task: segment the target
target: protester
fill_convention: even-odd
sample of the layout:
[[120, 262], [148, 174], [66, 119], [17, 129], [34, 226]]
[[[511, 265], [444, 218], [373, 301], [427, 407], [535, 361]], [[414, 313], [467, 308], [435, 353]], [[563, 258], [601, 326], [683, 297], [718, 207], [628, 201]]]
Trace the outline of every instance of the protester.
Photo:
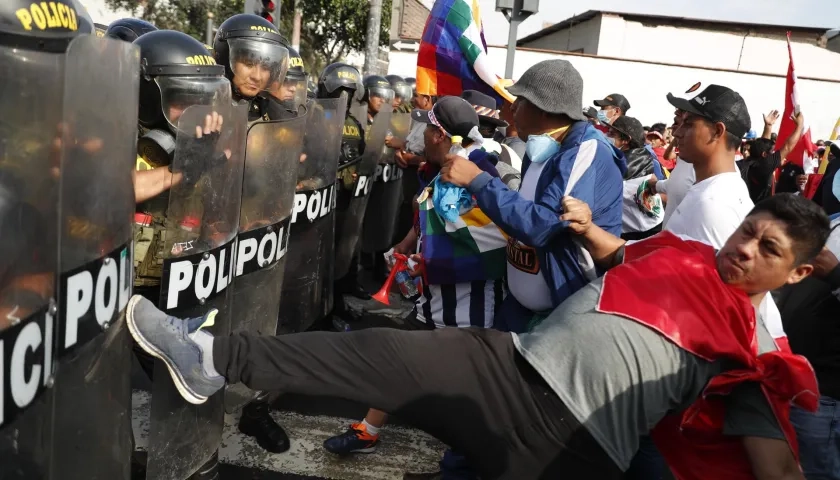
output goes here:
[[[753, 202], [757, 202], [772, 194], [773, 188], [773, 172], [778, 169], [799, 141], [803, 132], [804, 124], [804, 118], [801, 112], [795, 115], [796, 128], [787, 139], [780, 150], [773, 151], [775, 143], [770, 140], [772, 127], [778, 120], [780, 116], [776, 109], [764, 115], [764, 130], [761, 138], [755, 139], [752, 143], [749, 156], [738, 163], [739, 170], [750, 191], [750, 196]], [[801, 166], [788, 162], [782, 169], [778, 182], [775, 187], [776, 193], [791, 193], [800, 192], [805, 180], [804, 171]], [[796, 182], [802, 183], [801, 188]]]
[[825, 172], [821, 181], [816, 190], [813, 198], [816, 203], [823, 207], [828, 215], [832, 215], [840, 213], [840, 179], [837, 175], [838, 170], [840, 170], [840, 146], [832, 142], [829, 145], [829, 160]]
[[840, 426], [838, 422], [840, 395], [840, 325], [837, 321], [840, 317], [840, 230], [840, 219], [832, 222], [833, 230], [827, 245], [814, 260], [814, 274], [799, 283], [782, 287], [776, 296], [791, 349], [796, 353], [805, 356], [814, 367], [820, 390], [819, 410], [813, 413], [797, 408], [791, 409], [791, 420], [796, 430], [803, 472], [808, 479], [827, 479], [840, 477]]
[[652, 175], [659, 179], [665, 178], [655, 156], [644, 144], [644, 134], [642, 125], [637, 119], [627, 116], [621, 116], [608, 126], [607, 138], [626, 155], [627, 171], [624, 175], [622, 229], [622, 238], [636, 240], [648, 237], [660, 231], [664, 214], [659, 195], [653, 195], [648, 200], [648, 205], [643, 205], [637, 201], [637, 192], [641, 185]]
[[521, 139], [527, 139], [526, 156], [523, 162], [523, 180], [519, 192], [510, 190], [504, 183], [483, 172], [467, 159], [450, 156], [442, 171], [443, 180], [468, 188], [483, 212], [509, 236], [507, 277], [510, 292], [499, 314], [503, 324], [497, 323], [496, 328], [519, 332], [525, 331], [569, 296], [597, 277], [598, 272], [586, 253], [563, 229], [556, 219], [562, 211], [561, 199], [565, 195], [577, 196], [592, 204], [596, 223], [619, 236], [621, 231], [622, 177], [626, 169], [625, 156], [589, 123], [582, 114], [583, 80], [571, 64], [564, 60], [547, 60], [532, 66], [508, 91], [518, 97], [514, 106], [514, 120]]
[[508, 128], [508, 123], [500, 118], [500, 113], [496, 106], [496, 100], [489, 96], [474, 90], [465, 90], [460, 97], [472, 104], [479, 116], [479, 132], [484, 140], [480, 149], [489, 154], [488, 159], [494, 166], [503, 182], [512, 190], [519, 190], [521, 182], [521, 172], [512, 164], [517, 163], [521, 166], [521, 161], [514, 151], [505, 145], [496, 141], [495, 137], [499, 128]]
[[622, 94], [610, 94], [602, 100], [595, 100], [594, 105], [601, 108], [600, 109], [597, 114], [599, 122], [602, 124], [610, 124], [623, 115], [626, 115], [631, 106], [628, 100]]
[[655, 154], [660, 165], [668, 172], [674, 168], [674, 161], [665, 160], [666, 142], [665, 136], [666, 128], [665, 123], [655, 123], [646, 133], [646, 142], [649, 146], [651, 151]]
[[495, 139], [503, 145], [509, 147], [512, 151], [510, 156], [511, 160], [510, 164], [518, 171], [522, 171], [522, 160], [525, 156], [526, 152], [526, 142], [519, 138], [519, 133], [514, 120], [514, 115], [513, 104], [503, 99], [500, 110], [500, 118], [508, 124], [506, 127], [498, 129]]
[[[415, 308], [404, 322], [411, 330], [429, 330], [448, 327], [492, 328], [495, 314], [504, 297], [504, 250], [507, 242], [498, 227], [484, 220], [480, 210], [472, 205], [456, 207], [451, 213], [445, 209], [447, 193], [455, 193], [458, 200], [458, 189], [439, 181], [440, 167], [451, 146], [453, 136], [463, 136], [471, 160], [490, 176], [499, 177], [487, 153], [481, 150], [478, 114], [471, 103], [456, 97], [443, 97], [430, 111], [414, 110], [414, 121], [425, 125], [425, 153], [427, 162], [420, 171], [422, 192], [418, 223], [394, 249], [396, 253], [411, 255], [419, 262], [424, 281], [423, 295], [417, 299]], [[384, 412], [371, 409], [363, 421], [352, 425], [345, 433], [325, 440], [324, 447], [334, 454], [372, 453], [379, 442], [379, 431], [387, 420]], [[462, 468], [457, 459], [451, 459], [450, 453], [442, 463], [442, 468]]]
[[[774, 349], [760, 323], [755, 323], [754, 308], [767, 291], [806, 278], [814, 268], [809, 261], [820, 251], [829, 233], [829, 221], [818, 207], [805, 199], [786, 195], [772, 197], [756, 207], [718, 253], [711, 247], [664, 233], [627, 247], [596, 225], [586, 204], [566, 196], [562, 224], [576, 233], [602, 265], [624, 263], [569, 298], [532, 332], [515, 335], [484, 329], [447, 329], [425, 333], [378, 329], [347, 333], [316, 332], [270, 337], [242, 334], [214, 337], [200, 328], [216, 314], [185, 320], [169, 317], [140, 296], [131, 298], [126, 318], [133, 336], [148, 351], [165, 362], [185, 399], [199, 405], [229, 382], [244, 381], [250, 388], [341, 397], [374, 405], [426, 431], [465, 454], [483, 478], [621, 478], [636, 450], [638, 438], [672, 412], [682, 413], [685, 427], [736, 442], [727, 452], [694, 448], [668, 459], [676, 474], [718, 469], [728, 472], [714, 478], [800, 478], [794, 447], [785, 438], [791, 427], [781, 408], [790, 402], [815, 409], [816, 380], [805, 359]], [[693, 420], [718, 411], [712, 423], [699, 424]], [[715, 302], [700, 301], [698, 291], [715, 298]], [[666, 297], [668, 308], [650, 308]]]

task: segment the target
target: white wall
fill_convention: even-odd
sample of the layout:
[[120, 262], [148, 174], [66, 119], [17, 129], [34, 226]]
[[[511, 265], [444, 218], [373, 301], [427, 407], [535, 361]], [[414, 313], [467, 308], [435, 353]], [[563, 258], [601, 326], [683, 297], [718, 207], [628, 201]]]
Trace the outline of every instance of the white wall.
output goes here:
[[597, 16], [589, 20], [538, 39], [528, 43], [528, 48], [552, 50], [575, 51], [579, 49], [583, 49], [582, 53], [595, 55], [598, 54], [599, 46], [599, 37], [601, 29], [601, 17]]
[[[611, 93], [620, 93], [626, 95], [632, 106], [629, 115], [638, 118], [645, 126], [658, 122], [670, 123], [673, 118], [673, 107], [666, 101], [666, 93], [671, 92], [678, 96], [685, 96], [683, 92], [700, 80], [704, 85], [721, 84], [738, 91], [744, 98], [750, 111], [753, 129], [760, 133], [763, 128], [762, 114], [774, 109], [783, 110], [784, 106], [786, 62], [775, 72], [781, 76], [768, 76], [743, 73], [714, 71], [700, 68], [663, 66], [639, 62], [583, 56], [541, 53], [518, 50], [514, 68], [514, 78], [519, 78], [527, 68], [540, 61], [553, 58], [559, 58], [569, 60], [581, 74], [584, 80], [584, 104], [588, 106], [595, 99]], [[828, 137], [840, 114], [840, 81], [799, 80], [800, 103], [815, 139]], [[389, 72], [411, 77], [416, 71], [416, 54], [405, 52], [391, 52]], [[506, 53], [504, 49], [490, 47], [489, 54], [491, 60], [500, 70], [505, 63]], [[798, 68], [803, 67], [805, 62], [798, 62]]]
[[[623, 17], [606, 15], [602, 18], [598, 55], [629, 59], [643, 59], [657, 62], [765, 73], [785, 73], [788, 65], [787, 41], [781, 36], [770, 37], [741, 33], [731, 33], [713, 30], [691, 29], [668, 26], [646, 25], [636, 21], [627, 21]], [[840, 55], [815, 45], [797, 41], [794, 36], [792, 47], [797, 69], [797, 75], [840, 80]]]

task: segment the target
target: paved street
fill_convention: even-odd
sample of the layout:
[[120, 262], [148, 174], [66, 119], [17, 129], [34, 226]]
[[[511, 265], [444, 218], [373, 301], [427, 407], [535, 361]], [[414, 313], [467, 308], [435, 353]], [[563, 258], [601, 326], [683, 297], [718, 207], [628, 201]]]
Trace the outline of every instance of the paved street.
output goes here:
[[[220, 456], [223, 465], [221, 480], [329, 479], [334, 480], [399, 480], [405, 472], [432, 472], [437, 470], [437, 463], [444, 448], [438, 441], [422, 432], [400, 424], [397, 418], [381, 434], [382, 441], [376, 453], [341, 459], [326, 452], [321, 445], [324, 439], [345, 430], [350, 422], [358, 421], [367, 410], [366, 406], [331, 398], [285, 395], [276, 402], [273, 416], [288, 432], [292, 440], [291, 451], [279, 455], [271, 454], [261, 449], [252, 439], [241, 434], [236, 427], [238, 416], [226, 415], [226, 424]], [[379, 327], [400, 327], [404, 316], [412, 306], [392, 293], [390, 308], [373, 301], [364, 302], [348, 297], [348, 305], [358, 320], [350, 325], [352, 329]], [[133, 423], [138, 450], [146, 451], [148, 432], [148, 415], [150, 396], [147, 391], [134, 390]], [[149, 387], [140, 374], [134, 376], [143, 388]], [[372, 291], [379, 286], [368, 285]]]

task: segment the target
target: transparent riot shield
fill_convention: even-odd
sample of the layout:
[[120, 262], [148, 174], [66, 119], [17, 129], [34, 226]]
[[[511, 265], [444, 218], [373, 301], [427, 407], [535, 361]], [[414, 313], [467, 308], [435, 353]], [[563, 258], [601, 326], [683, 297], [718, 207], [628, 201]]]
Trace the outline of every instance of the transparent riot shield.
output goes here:
[[57, 307], [54, 297], [57, 267], [57, 203], [59, 184], [55, 172], [61, 156], [60, 128], [64, 55], [0, 46], [0, 69], [3, 85], [0, 91], [0, 181], [0, 389], [0, 479], [49, 479], [52, 449], [54, 390], [50, 388], [55, 364], [55, 315]]
[[359, 161], [342, 166], [338, 172], [336, 222], [335, 278], [340, 279], [349, 272], [353, 256], [358, 246], [361, 235], [363, 221], [370, 193], [373, 187], [376, 171], [384, 152], [385, 140], [391, 124], [392, 110], [388, 104], [383, 107], [365, 132], [365, 150]]
[[[402, 202], [402, 179], [403, 171], [396, 163], [395, 150], [384, 146], [384, 153], [377, 167], [374, 184], [369, 199], [370, 208], [367, 209], [363, 226], [362, 243], [362, 251], [369, 253], [378, 253], [387, 251], [392, 245], [399, 209]], [[390, 135], [404, 141], [408, 135], [411, 123], [410, 113], [394, 112], [391, 117]]]
[[287, 260], [281, 298], [278, 333], [300, 332], [307, 329], [322, 316], [325, 308], [331, 308], [334, 271], [335, 196], [337, 167], [346, 108], [346, 96], [338, 99], [314, 99], [309, 106], [304, 144], [304, 154], [298, 170], [296, 190], [292, 214], [292, 223], [288, 246], [290, 253]]
[[[136, 128], [139, 52], [133, 45], [112, 39], [81, 35], [67, 49], [62, 145], [66, 145], [60, 164], [59, 231], [59, 307], [56, 349], [58, 359], [55, 386], [55, 407], [53, 445], [53, 479], [130, 479], [131, 435], [131, 339], [125, 323], [125, 308], [132, 292], [133, 270], [131, 251], [134, 205], [132, 162], [136, 155]], [[102, 106], [119, 105], [117, 109]]]
[[[179, 318], [200, 316], [213, 307], [219, 310], [213, 326], [207, 330], [217, 335], [229, 334], [231, 325], [230, 288], [234, 279], [236, 233], [238, 232], [247, 122], [247, 106], [219, 105], [215, 107], [195, 106], [187, 108], [179, 118], [175, 152], [171, 167], [174, 174], [163, 235], [164, 256], [159, 307]], [[147, 479], [183, 480], [191, 475], [216, 452], [221, 442], [224, 414], [224, 393], [217, 393], [201, 405], [193, 405], [184, 401], [176, 389], [164, 364], [156, 361], [153, 384], [150, 417]], [[214, 112], [224, 116], [223, 127], [219, 135], [196, 137], [196, 126], [205, 125], [205, 119]]]
[[[235, 274], [236, 280], [233, 287], [232, 332], [247, 331], [257, 334], [272, 335], [276, 332], [291, 221], [294, 202], [297, 173], [303, 146], [306, 117], [302, 116], [288, 121], [254, 123], [248, 130]], [[255, 397], [257, 393], [240, 384], [226, 386], [225, 407], [229, 413], [239, 409]]]

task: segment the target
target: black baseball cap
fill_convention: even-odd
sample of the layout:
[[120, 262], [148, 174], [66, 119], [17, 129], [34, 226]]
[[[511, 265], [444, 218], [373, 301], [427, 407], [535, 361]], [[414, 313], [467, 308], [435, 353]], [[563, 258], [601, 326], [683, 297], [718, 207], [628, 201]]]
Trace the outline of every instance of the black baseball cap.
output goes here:
[[479, 117], [473, 106], [468, 102], [460, 97], [450, 96], [445, 96], [438, 100], [434, 105], [432, 110], [412, 110], [412, 117], [413, 120], [423, 123], [435, 125], [442, 128], [452, 136], [460, 136], [466, 139], [472, 129], [479, 126]]
[[508, 123], [498, 117], [500, 113], [498, 109], [496, 100], [492, 97], [481, 92], [473, 90], [465, 90], [460, 97], [470, 103], [476, 111], [479, 117], [479, 122], [483, 125], [495, 127], [507, 127]]
[[582, 112], [585, 117], [592, 119], [597, 119], [597, 110], [593, 107], [589, 107], [583, 108]]
[[601, 107], [610, 106], [614, 106], [620, 108], [625, 115], [631, 107], [629, 101], [623, 95], [619, 94], [610, 94], [602, 100], [595, 100], [594, 105]]
[[644, 129], [640, 121], [635, 118], [626, 116], [621, 116], [607, 127], [613, 129], [630, 138], [631, 148], [638, 148], [644, 145], [644, 137], [645, 139]]
[[745, 101], [739, 94], [730, 88], [718, 85], [710, 85], [692, 99], [686, 99], [667, 94], [668, 101], [676, 108], [705, 118], [715, 123], [719, 122], [724, 124], [728, 132], [740, 138], [747, 134], [751, 128], [751, 121]]

